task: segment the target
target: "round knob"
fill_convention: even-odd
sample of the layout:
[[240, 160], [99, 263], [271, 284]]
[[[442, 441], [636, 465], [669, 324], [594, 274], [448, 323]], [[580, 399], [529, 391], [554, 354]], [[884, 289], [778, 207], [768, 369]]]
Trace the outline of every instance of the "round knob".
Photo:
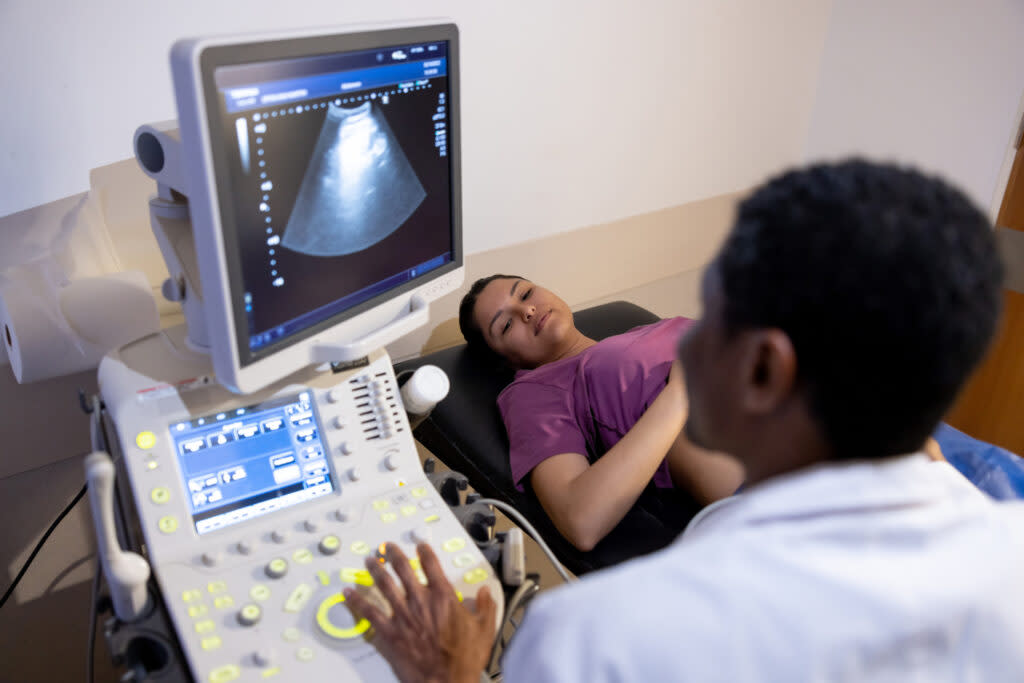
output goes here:
[[337, 429], [341, 429], [347, 426], [348, 422], [342, 415], [339, 415], [334, 418], [332, 422], [333, 426]]
[[244, 626], [251, 626], [257, 623], [263, 614], [259, 606], [251, 603], [243, 606], [237, 615], [237, 621]]
[[271, 539], [276, 543], [284, 543], [287, 539], [287, 535], [284, 531], [278, 530], [274, 530], [271, 534]]
[[236, 549], [239, 553], [243, 555], [247, 555], [251, 553], [253, 549], [252, 543], [249, 541], [244, 539], [239, 541], [236, 545]]
[[425, 527], [418, 527], [411, 530], [409, 533], [410, 540], [414, 543], [418, 544], [425, 543], [430, 543], [432, 536], [430, 529]]
[[398, 458], [396, 454], [392, 454], [385, 457], [384, 463], [387, 469], [393, 471], [398, 469], [400, 463]]
[[340, 541], [338, 537], [334, 535], [327, 535], [319, 543], [318, 547], [321, 553], [325, 555], [332, 555], [338, 552], [340, 548]]
[[318, 528], [318, 524], [314, 520], [310, 519], [306, 519], [303, 523], [304, 529], [309, 532], [315, 532]]
[[272, 665], [275, 658], [275, 654], [273, 650], [268, 648], [261, 648], [253, 653], [253, 661], [258, 667], [265, 668], [269, 667]]
[[354, 467], [348, 470], [348, 478], [352, 481], [359, 481], [361, 474], [358, 468]]
[[218, 563], [219, 559], [219, 553], [213, 552], [204, 552], [201, 557], [202, 563], [208, 567], [213, 567]]
[[338, 451], [343, 455], [351, 455], [354, 450], [350, 442], [345, 441], [340, 444]]
[[276, 579], [284, 576], [288, 570], [287, 561], [282, 558], [273, 558], [265, 567], [265, 572], [268, 577]]
[[335, 510], [334, 515], [337, 520], [341, 522], [346, 522], [350, 520], [352, 516], [351, 509], [349, 508], [339, 508]]
[[401, 396], [407, 412], [414, 415], [422, 415], [427, 413], [440, 401], [447, 395], [450, 387], [449, 379], [443, 370], [433, 365], [424, 365], [417, 369], [400, 390]]
[[335, 403], [339, 402], [342, 398], [344, 394], [343, 390], [339, 386], [330, 390], [327, 394], [327, 400], [331, 403]]

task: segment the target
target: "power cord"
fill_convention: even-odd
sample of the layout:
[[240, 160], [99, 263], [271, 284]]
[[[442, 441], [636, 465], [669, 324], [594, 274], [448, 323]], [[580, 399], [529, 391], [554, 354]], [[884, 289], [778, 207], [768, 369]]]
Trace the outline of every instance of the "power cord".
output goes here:
[[56, 528], [60, 523], [81, 499], [85, 493], [87, 488], [85, 484], [50, 526], [38, 542], [9, 587], [0, 600], [0, 610], [5, 605], [29, 567], [42, 547]]

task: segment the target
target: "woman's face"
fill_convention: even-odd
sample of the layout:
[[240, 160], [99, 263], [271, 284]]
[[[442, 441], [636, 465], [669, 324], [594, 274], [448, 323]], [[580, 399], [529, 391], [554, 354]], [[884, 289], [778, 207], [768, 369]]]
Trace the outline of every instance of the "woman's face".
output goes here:
[[489, 347], [518, 367], [533, 368], [558, 358], [571, 342], [571, 333], [575, 330], [571, 311], [566, 303], [551, 291], [523, 279], [498, 279], [490, 282], [479, 294], [473, 312], [473, 317]]

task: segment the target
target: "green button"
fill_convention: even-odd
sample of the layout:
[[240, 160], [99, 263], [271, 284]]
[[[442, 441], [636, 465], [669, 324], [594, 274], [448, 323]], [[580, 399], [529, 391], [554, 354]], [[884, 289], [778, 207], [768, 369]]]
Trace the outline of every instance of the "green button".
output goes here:
[[193, 618], [205, 615], [208, 611], [208, 607], [203, 604], [198, 604], [196, 605], [190, 605], [188, 608], [188, 615]]
[[214, 600], [214, 604], [216, 608], [220, 609], [224, 609], [233, 606], [234, 602], [233, 598], [229, 595], [219, 595]]
[[196, 589], [191, 589], [183, 591], [182, 595], [184, 602], [189, 603], [198, 601], [202, 600], [203, 595], [200, 590]]
[[442, 546], [443, 549], [448, 552], [455, 552], [465, 547], [465, 540], [460, 537], [455, 537], [444, 542]]
[[302, 548], [298, 550], [293, 553], [293, 559], [298, 563], [303, 564], [307, 564], [313, 561], [313, 554], [310, 550]]
[[209, 637], [203, 638], [201, 641], [201, 648], [208, 651], [220, 648], [222, 644], [222, 639], [218, 636], [214, 635]]
[[396, 514], [392, 512], [385, 512], [380, 515], [381, 521], [385, 523], [390, 523], [394, 522], [397, 518]]
[[301, 661], [310, 661], [314, 657], [314, 653], [312, 649], [307, 647], [301, 647], [296, 652], [296, 657]]
[[368, 544], [362, 541], [355, 541], [350, 547], [352, 552], [358, 555], [366, 555], [370, 552], [370, 548]]
[[401, 508], [402, 515], [407, 517], [416, 514], [417, 510], [416, 505], [403, 505]]
[[162, 486], [152, 489], [150, 499], [157, 504], [164, 504], [168, 502], [171, 497], [170, 491], [167, 487]]
[[485, 580], [488, 578], [488, 574], [486, 570], [482, 568], [476, 568], [465, 573], [463, 577], [464, 581], [468, 584], [474, 584]]
[[282, 635], [283, 639], [289, 642], [297, 642], [301, 637], [301, 632], [296, 627], [290, 627], [285, 629]]
[[221, 593], [226, 592], [227, 588], [226, 583], [223, 581], [219, 580], [208, 583], [208, 592], [212, 594], [217, 594]]
[[212, 670], [209, 676], [209, 681], [212, 683], [225, 683], [237, 679], [241, 674], [241, 669], [236, 665], [226, 665]]
[[162, 517], [158, 522], [158, 526], [161, 532], [165, 534], [173, 534], [178, 528], [179, 523], [176, 517], [172, 515]]
[[154, 433], [150, 431], [142, 431], [136, 435], [136, 443], [139, 448], [145, 450], [151, 449], [156, 444], [156, 437]]
[[215, 630], [215, 623], [211, 620], [204, 620], [195, 623], [194, 627], [196, 632], [200, 634], [204, 634], [209, 633]]
[[260, 583], [251, 588], [249, 594], [254, 600], [263, 601], [269, 598], [271, 594], [270, 589]]
[[377, 511], [382, 511], [388, 509], [390, 503], [386, 500], [375, 500], [372, 504], [373, 509]]
[[475, 558], [471, 555], [467, 553], [458, 556], [454, 558], [453, 562], [455, 566], [461, 568], [465, 568], [470, 566], [475, 563]]
[[418, 487], [413, 489], [412, 489], [411, 493], [413, 497], [417, 497], [418, 498], [427, 495], [427, 487]]
[[294, 589], [287, 599], [284, 606], [284, 611], [294, 613], [300, 611], [301, 609], [313, 595], [313, 588], [307, 584], [299, 584]]

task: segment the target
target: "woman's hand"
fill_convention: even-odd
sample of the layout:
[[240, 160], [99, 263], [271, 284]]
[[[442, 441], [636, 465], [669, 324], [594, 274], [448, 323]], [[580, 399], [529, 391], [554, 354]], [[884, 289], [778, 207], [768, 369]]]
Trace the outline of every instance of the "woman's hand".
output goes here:
[[355, 589], [346, 589], [345, 596], [352, 610], [368, 619], [375, 630], [373, 643], [389, 663], [399, 679], [405, 683], [477, 683], [490, 655], [495, 633], [496, 604], [485, 587], [478, 592], [475, 611], [461, 603], [444, 574], [437, 557], [427, 544], [417, 546], [417, 553], [428, 583], [422, 586], [411, 567], [409, 561], [397, 545], [388, 543], [385, 556], [400, 579], [404, 591], [400, 591], [382, 564], [373, 558], [367, 559], [367, 566], [381, 595], [390, 605], [392, 614], [388, 615]]

